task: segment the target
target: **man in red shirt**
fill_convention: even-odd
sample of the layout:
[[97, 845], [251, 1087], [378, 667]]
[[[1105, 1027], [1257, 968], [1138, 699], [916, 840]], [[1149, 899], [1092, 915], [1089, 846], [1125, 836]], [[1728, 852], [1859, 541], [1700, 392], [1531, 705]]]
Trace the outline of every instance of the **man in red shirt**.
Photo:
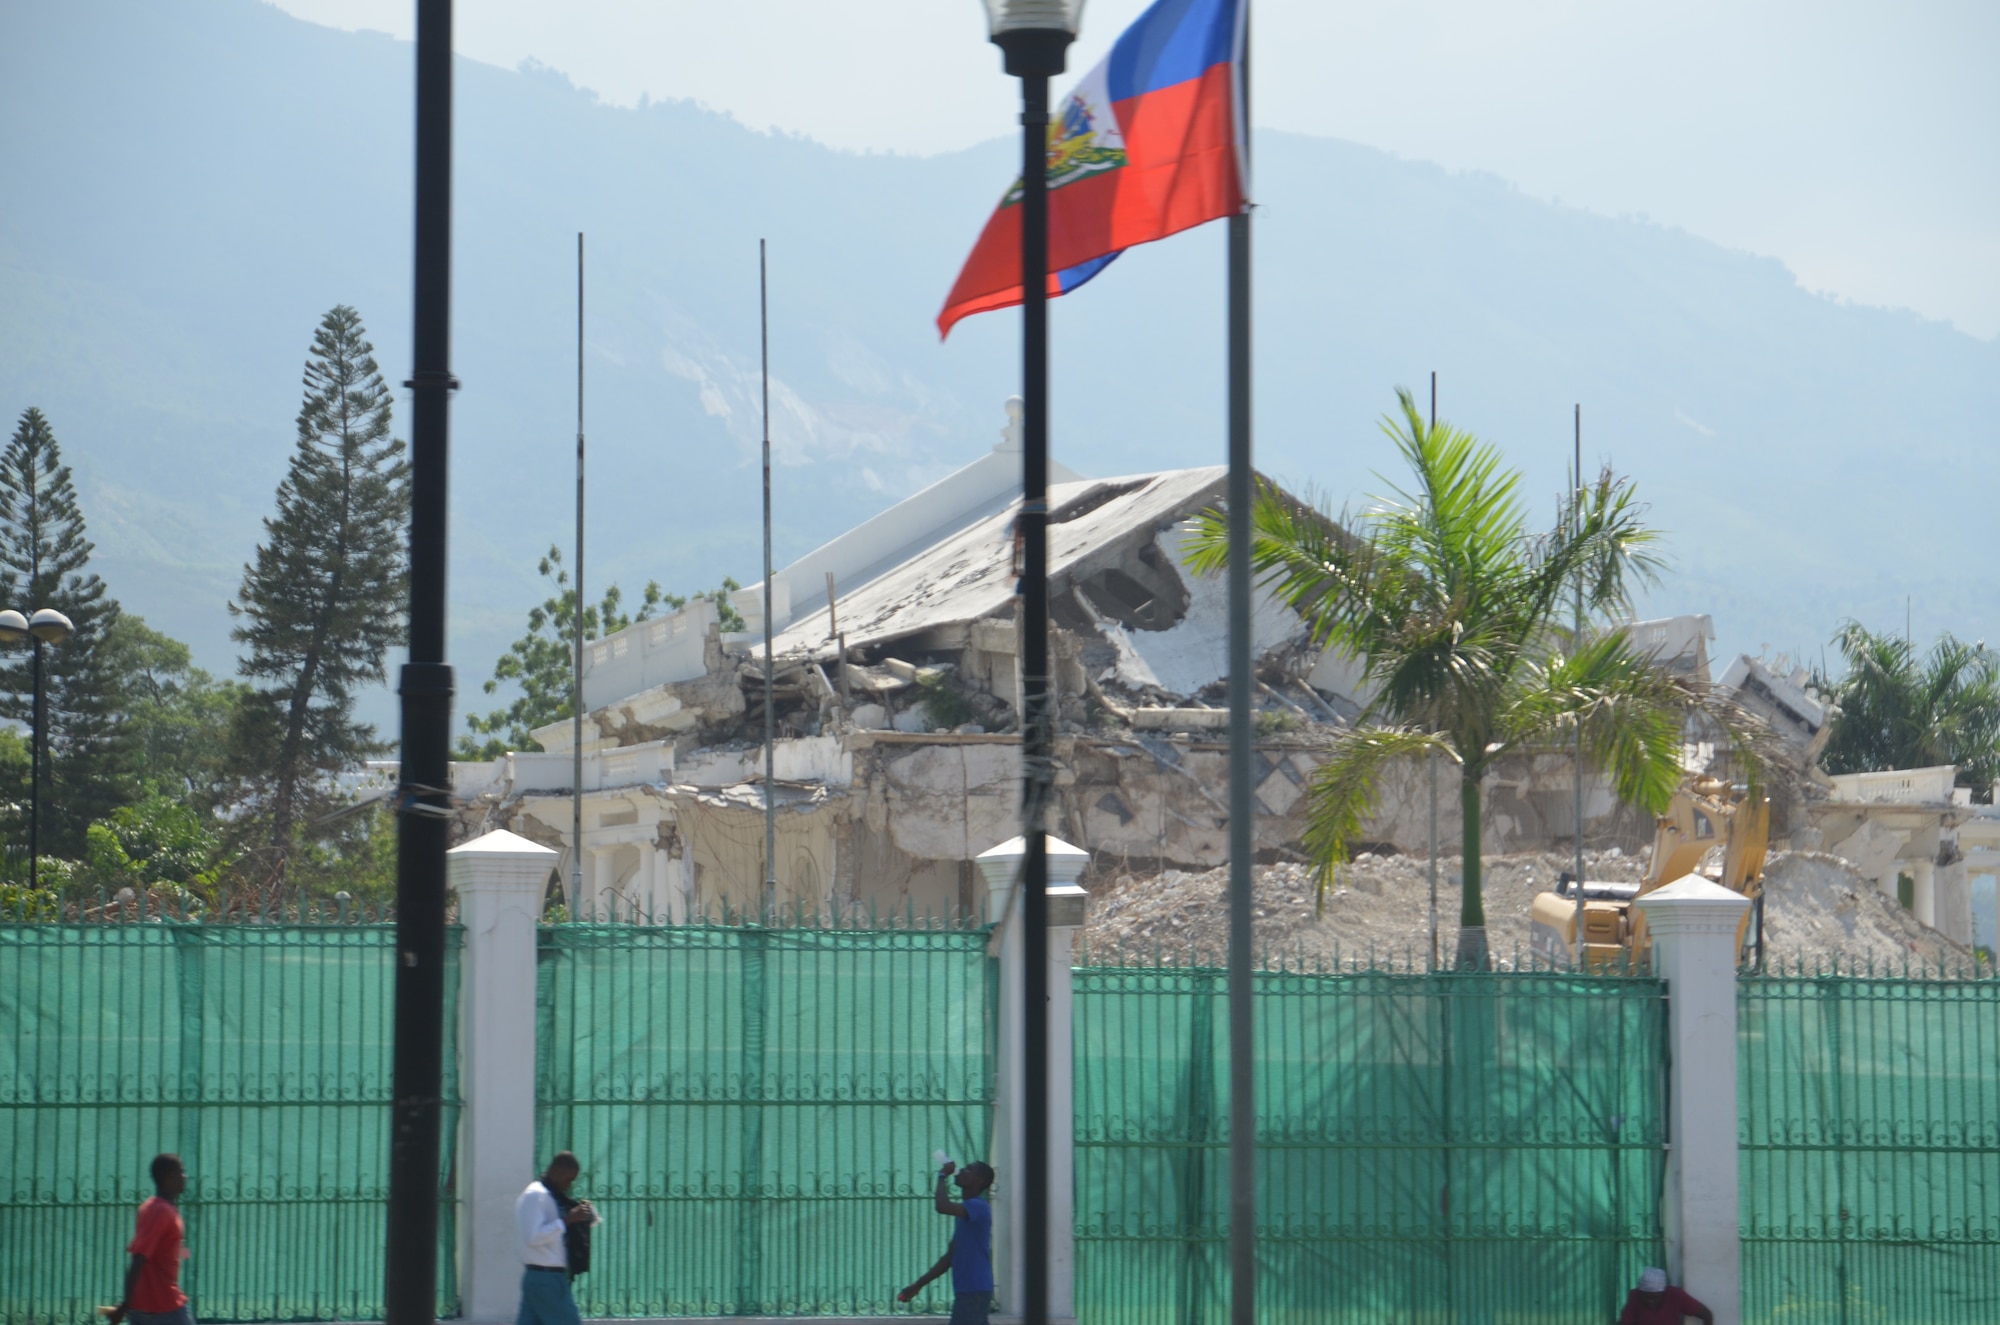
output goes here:
[[127, 1249], [131, 1253], [122, 1301], [108, 1313], [108, 1325], [123, 1325], [128, 1316], [134, 1325], [195, 1325], [186, 1297], [178, 1285], [179, 1270], [184, 1257], [184, 1225], [176, 1203], [186, 1186], [186, 1175], [180, 1158], [172, 1153], [154, 1157], [149, 1170], [157, 1192], [139, 1208], [135, 1234]]
[[1643, 1270], [1638, 1286], [1630, 1292], [1619, 1318], [1618, 1325], [1681, 1325], [1685, 1316], [1697, 1317], [1705, 1325], [1713, 1325], [1713, 1314], [1708, 1308], [1678, 1287], [1669, 1286], [1665, 1270], [1650, 1267]]

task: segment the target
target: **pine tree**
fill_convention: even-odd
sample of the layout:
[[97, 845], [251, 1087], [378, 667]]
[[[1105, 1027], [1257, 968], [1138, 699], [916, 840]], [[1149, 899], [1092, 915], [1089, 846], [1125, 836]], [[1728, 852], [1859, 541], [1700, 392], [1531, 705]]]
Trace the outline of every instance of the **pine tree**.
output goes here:
[[231, 637], [248, 648], [238, 670], [256, 686], [239, 704], [231, 730], [231, 757], [256, 829], [251, 845], [263, 858], [246, 862], [254, 879], [282, 890], [286, 864], [301, 831], [333, 797], [332, 776], [383, 750], [371, 725], [354, 721], [355, 691], [386, 680], [384, 655], [403, 641], [407, 594], [406, 528], [411, 494], [404, 444], [390, 435], [391, 401], [357, 311], [344, 305], [328, 311], [317, 330], [304, 372], [304, 395], [289, 472], [277, 490], [277, 507], [230, 611], [240, 620]]
[[[32, 407], [25, 412], [0, 461], [0, 607], [13, 607], [27, 615], [47, 606], [68, 615], [75, 629], [66, 643], [42, 647], [43, 679], [48, 727], [40, 802], [41, 850], [44, 857], [79, 857], [88, 825], [132, 799], [130, 744], [120, 722], [119, 675], [109, 638], [121, 611], [87, 563], [92, 551], [68, 466], [46, 417]], [[0, 654], [0, 717], [34, 727], [32, 649], [25, 645]]]

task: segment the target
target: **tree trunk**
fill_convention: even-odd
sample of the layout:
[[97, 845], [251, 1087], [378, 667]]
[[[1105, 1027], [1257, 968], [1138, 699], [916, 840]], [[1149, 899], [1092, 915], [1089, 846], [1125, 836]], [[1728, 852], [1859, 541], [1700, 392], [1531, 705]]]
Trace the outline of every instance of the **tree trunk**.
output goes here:
[[1461, 926], [1457, 940], [1456, 965], [1461, 970], [1485, 970], [1490, 968], [1481, 883], [1481, 790], [1482, 770], [1469, 764], [1463, 767], [1461, 775], [1462, 827], [1462, 885]]

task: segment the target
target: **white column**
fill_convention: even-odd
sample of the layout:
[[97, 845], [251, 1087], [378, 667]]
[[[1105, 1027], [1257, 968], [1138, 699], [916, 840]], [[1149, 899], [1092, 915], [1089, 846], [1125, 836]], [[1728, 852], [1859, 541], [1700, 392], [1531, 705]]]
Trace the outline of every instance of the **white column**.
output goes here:
[[1878, 880], [1878, 886], [1881, 893], [1893, 903], [1900, 905], [1899, 886], [1900, 864], [1893, 860]]
[[1970, 874], [1967, 861], [1961, 857], [1950, 864], [1938, 867], [1935, 887], [1936, 927], [1950, 940], [1968, 946], [1973, 944]]
[[465, 942], [461, 968], [459, 1049], [464, 1102], [458, 1170], [462, 1217], [459, 1232], [460, 1277], [466, 1321], [511, 1323], [518, 1307], [521, 1270], [513, 1213], [515, 1199], [537, 1170], [534, 1153], [536, 930], [544, 889], [559, 853], [506, 831], [495, 831], [449, 852], [449, 882], [456, 893]]
[[594, 920], [607, 916], [614, 899], [613, 887], [615, 883], [615, 848], [596, 847], [589, 850], [586, 878], [590, 893], [587, 908], [587, 918]]
[[[1074, 933], [1084, 922], [1084, 891], [1077, 883], [1089, 854], [1050, 835], [1046, 839], [1049, 878], [1048, 1009], [1048, 1219], [1049, 1313], [1052, 1321], [1074, 1319], [1074, 1127], [1071, 956]], [[995, 939], [1001, 964], [998, 1084], [992, 1161], [1004, 1196], [995, 1203], [994, 1259], [1001, 1306], [1007, 1315], [1017, 1314], [1024, 1290], [1021, 1250], [1026, 1240], [1020, 1204], [1004, 1198], [1006, 1189], [1019, 1190], [1019, 1163], [1024, 1147], [1024, 1089], [1019, 1065], [1024, 1062], [1021, 991], [1024, 938], [1017, 882], [1025, 841], [1018, 836], [980, 855], [975, 861], [988, 886], [990, 921], [997, 925]]]
[[1653, 940], [1653, 968], [1669, 985], [1670, 1137], [1663, 1219], [1671, 1279], [1713, 1310], [1717, 1325], [1741, 1325], [1738, 1145], [1738, 1034], [1736, 981], [1738, 926], [1750, 900], [1697, 875], [1689, 875], [1638, 899]]
[[1918, 921], [1928, 927], [1936, 928], [1936, 867], [1933, 859], [1927, 857], [1910, 862], [1913, 881], [1912, 911]]

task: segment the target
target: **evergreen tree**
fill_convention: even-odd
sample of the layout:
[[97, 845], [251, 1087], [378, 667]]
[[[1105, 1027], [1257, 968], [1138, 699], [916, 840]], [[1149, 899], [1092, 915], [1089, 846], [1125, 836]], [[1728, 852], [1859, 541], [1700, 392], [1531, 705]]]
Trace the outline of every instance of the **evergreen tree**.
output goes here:
[[134, 782], [207, 813], [226, 803], [232, 791], [227, 769], [228, 739], [236, 708], [251, 688], [235, 679], [218, 679], [193, 664], [189, 646], [149, 627], [141, 617], [124, 612], [107, 634], [124, 698], [124, 726], [132, 741]]
[[[28, 614], [48, 606], [69, 616], [75, 631], [63, 645], [43, 645], [42, 660], [47, 727], [40, 801], [41, 851], [45, 857], [78, 857], [82, 852], [86, 827], [133, 798], [128, 766], [131, 744], [121, 726], [118, 674], [107, 639], [120, 617], [119, 606], [87, 564], [92, 551], [68, 466], [62, 464], [59, 446], [46, 417], [33, 407], [25, 412], [0, 461], [0, 604]], [[24, 645], [0, 654], [0, 716], [33, 728], [35, 715], [31, 646]]]
[[407, 596], [406, 528], [411, 494], [404, 444], [391, 436], [391, 401], [357, 311], [342, 304], [327, 312], [316, 332], [304, 372], [304, 395], [289, 472], [277, 490], [277, 507], [230, 611], [239, 621], [231, 636], [247, 648], [238, 670], [254, 684], [233, 715], [230, 755], [254, 829], [248, 845], [258, 854], [245, 862], [252, 879], [280, 889], [302, 825], [319, 816], [334, 798], [332, 776], [382, 750], [372, 725], [354, 721], [355, 691], [386, 680], [385, 654], [403, 641]]

